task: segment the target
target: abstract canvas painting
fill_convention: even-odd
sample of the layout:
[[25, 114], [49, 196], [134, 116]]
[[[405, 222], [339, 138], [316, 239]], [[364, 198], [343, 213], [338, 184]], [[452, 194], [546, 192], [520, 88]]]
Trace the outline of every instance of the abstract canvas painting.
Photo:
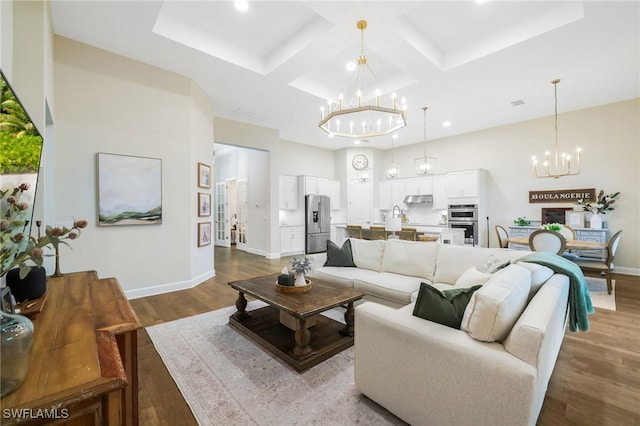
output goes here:
[[97, 153], [98, 171], [98, 200], [99, 216], [98, 221], [100, 226], [129, 225], [149, 225], [162, 223], [162, 159], [103, 153]]

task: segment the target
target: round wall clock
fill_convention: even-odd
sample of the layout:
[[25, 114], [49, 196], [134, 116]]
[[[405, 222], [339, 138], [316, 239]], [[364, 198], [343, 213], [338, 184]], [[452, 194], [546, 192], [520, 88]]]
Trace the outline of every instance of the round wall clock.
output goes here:
[[352, 165], [354, 169], [360, 171], [366, 169], [368, 166], [368, 158], [363, 154], [358, 154], [353, 157], [352, 161]]

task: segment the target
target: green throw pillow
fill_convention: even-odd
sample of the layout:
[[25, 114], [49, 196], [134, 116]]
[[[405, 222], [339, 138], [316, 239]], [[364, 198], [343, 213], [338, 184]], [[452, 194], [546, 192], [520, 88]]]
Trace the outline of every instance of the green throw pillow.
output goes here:
[[356, 267], [353, 261], [351, 244], [349, 238], [343, 243], [342, 247], [339, 247], [334, 243], [330, 240], [327, 240], [327, 258], [324, 266], [349, 267]]
[[462, 319], [466, 308], [474, 292], [482, 286], [478, 285], [467, 288], [457, 288], [441, 291], [423, 282], [421, 285], [412, 315], [457, 329], [460, 329]]

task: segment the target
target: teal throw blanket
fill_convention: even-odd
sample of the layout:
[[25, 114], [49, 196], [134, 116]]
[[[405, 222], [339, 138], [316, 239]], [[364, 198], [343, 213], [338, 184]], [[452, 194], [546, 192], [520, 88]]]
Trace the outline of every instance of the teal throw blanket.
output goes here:
[[569, 296], [569, 324], [571, 332], [584, 331], [589, 331], [589, 324], [588, 315], [594, 313], [594, 310], [584, 275], [582, 271], [578, 265], [562, 257], [555, 254], [544, 252], [534, 252], [519, 259], [518, 262], [524, 262], [535, 263], [551, 268], [554, 272], [567, 275], [570, 281]]

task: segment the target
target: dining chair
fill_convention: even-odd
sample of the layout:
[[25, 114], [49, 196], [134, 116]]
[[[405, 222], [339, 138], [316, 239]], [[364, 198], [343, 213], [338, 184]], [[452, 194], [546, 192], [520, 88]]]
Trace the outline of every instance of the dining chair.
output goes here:
[[347, 225], [348, 234], [350, 238], [357, 238], [362, 239], [362, 226], [358, 225]]
[[566, 257], [575, 263], [586, 273], [597, 273], [605, 278], [607, 283], [607, 290], [609, 294], [611, 294], [612, 288], [612, 282], [611, 274], [615, 267], [613, 263], [622, 232], [622, 229], [613, 235], [607, 244], [606, 253], [606, 258], [602, 259], [594, 259], [582, 257]]
[[498, 238], [498, 240], [500, 248], [507, 248], [508, 246], [508, 234], [507, 230], [503, 227], [499, 225], [496, 225], [495, 228]]
[[558, 255], [562, 255], [566, 248], [566, 240], [559, 232], [544, 229], [540, 229], [530, 234], [529, 239], [529, 246], [532, 251], [549, 252], [554, 253]]
[[385, 240], [387, 239], [387, 235], [386, 231], [385, 226], [370, 226], [370, 229], [372, 233], [372, 239], [375, 240]]
[[416, 241], [417, 235], [417, 228], [411, 227], [402, 227], [400, 231], [397, 233], [399, 238], [399, 239], [403, 240], [412, 241]]
[[569, 226], [563, 224], [559, 232], [566, 240], [575, 240], [576, 238], [576, 234], [574, 230], [574, 229]]

